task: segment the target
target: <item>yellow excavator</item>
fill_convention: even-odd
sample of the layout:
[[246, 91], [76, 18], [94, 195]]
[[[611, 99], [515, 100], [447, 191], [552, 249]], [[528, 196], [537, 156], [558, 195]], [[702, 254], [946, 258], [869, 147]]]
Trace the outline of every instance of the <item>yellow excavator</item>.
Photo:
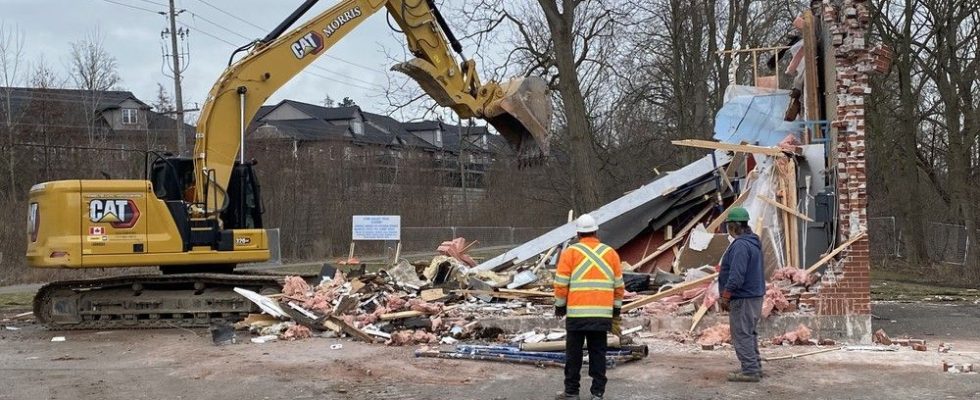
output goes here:
[[391, 68], [409, 75], [438, 105], [450, 108], [462, 118], [484, 118], [524, 157], [547, 154], [547, 134], [551, 119], [551, 101], [546, 83], [540, 78], [522, 78], [503, 83], [480, 81], [473, 59], [466, 59], [460, 45], [432, 0], [347, 0], [327, 9], [301, 26], [290, 29], [318, 0], [307, 0], [264, 38], [239, 48], [209, 94], [198, 120], [194, 151], [190, 158], [155, 155], [144, 180], [68, 180], [40, 183], [30, 188], [27, 259], [30, 267], [85, 269], [115, 267], [158, 267], [162, 273], [49, 283], [41, 288], [34, 299], [34, 312], [39, 321], [55, 329], [96, 329], [206, 326], [216, 321], [236, 321], [255, 311], [255, 306], [232, 290], [235, 286], [257, 291], [278, 290], [281, 276], [235, 272], [235, 265], [267, 261], [270, 257], [269, 237], [262, 223], [262, 203], [254, 163], [245, 159], [244, 139], [247, 126], [263, 103], [278, 89], [368, 18], [384, 8], [398, 25], [414, 58]]

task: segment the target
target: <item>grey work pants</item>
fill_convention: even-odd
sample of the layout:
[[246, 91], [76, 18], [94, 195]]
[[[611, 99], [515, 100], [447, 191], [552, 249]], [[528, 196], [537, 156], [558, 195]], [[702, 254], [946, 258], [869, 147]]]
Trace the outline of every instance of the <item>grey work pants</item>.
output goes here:
[[763, 297], [735, 299], [730, 300], [730, 309], [729, 318], [732, 341], [743, 374], [761, 374], [761, 368], [756, 328], [760, 318], [762, 309]]

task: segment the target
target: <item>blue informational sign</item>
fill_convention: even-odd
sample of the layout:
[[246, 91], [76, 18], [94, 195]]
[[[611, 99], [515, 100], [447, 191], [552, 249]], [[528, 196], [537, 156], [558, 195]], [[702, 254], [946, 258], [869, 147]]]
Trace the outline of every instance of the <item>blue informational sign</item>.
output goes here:
[[400, 241], [400, 216], [396, 215], [385, 216], [353, 215], [352, 234], [352, 240], [357, 241]]

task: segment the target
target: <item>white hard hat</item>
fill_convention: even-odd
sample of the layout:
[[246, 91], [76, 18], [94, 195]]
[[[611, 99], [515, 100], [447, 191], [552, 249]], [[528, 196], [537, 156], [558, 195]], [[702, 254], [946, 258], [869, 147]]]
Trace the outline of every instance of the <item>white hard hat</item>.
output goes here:
[[582, 214], [576, 221], [576, 231], [579, 233], [592, 233], [598, 231], [599, 227], [595, 219], [591, 215], [587, 214]]

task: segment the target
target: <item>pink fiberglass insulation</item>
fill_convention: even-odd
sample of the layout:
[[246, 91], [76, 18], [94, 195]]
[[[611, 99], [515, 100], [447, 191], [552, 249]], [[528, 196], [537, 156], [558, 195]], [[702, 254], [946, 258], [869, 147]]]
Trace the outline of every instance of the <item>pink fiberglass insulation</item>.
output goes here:
[[466, 247], [466, 240], [461, 237], [452, 240], [443, 242], [442, 244], [438, 246], [437, 251], [443, 255], [452, 257], [466, 264], [470, 267], [474, 267], [478, 264], [469, 255], [465, 254], [464, 250]]
[[717, 279], [711, 283], [702, 300], [702, 306], [706, 307], [710, 307], [714, 305], [717, 301], [720, 296], [718, 286]]
[[308, 328], [299, 324], [290, 326], [281, 336], [281, 339], [288, 340], [297, 340], [304, 339], [312, 337], [312, 331]]
[[811, 339], [812, 335], [812, 331], [801, 323], [795, 330], [789, 331], [782, 335], [772, 338], [772, 344], [777, 345], [787, 344], [794, 345], [808, 345], [812, 344]]
[[305, 309], [323, 314], [330, 314], [332, 310], [332, 306], [330, 302], [331, 299], [326, 294], [317, 292], [311, 297], [306, 297], [302, 305]]
[[781, 289], [770, 283], [771, 284], [767, 284], [767, 288], [763, 303], [762, 316], [767, 319], [774, 311], [780, 313], [795, 310], [796, 307], [788, 301]]
[[296, 276], [286, 276], [282, 291], [283, 294], [290, 297], [303, 297], [307, 296], [311, 289], [307, 282], [302, 277]]
[[666, 302], [656, 302], [645, 306], [641, 308], [641, 314], [649, 316], [663, 316], [670, 315], [677, 312], [678, 308], [679, 308], [678, 303]]
[[438, 343], [439, 339], [436, 335], [422, 330], [402, 330], [391, 334], [391, 338], [386, 344], [393, 346], [398, 346], [422, 344], [433, 344]]
[[428, 315], [435, 315], [441, 313], [442, 309], [442, 305], [434, 303], [429, 303], [417, 298], [408, 301], [408, 306], [410, 310], [415, 311], [421, 312]]
[[794, 284], [799, 284], [806, 285], [810, 283], [810, 277], [804, 270], [793, 267], [785, 267], [775, 270], [771, 278], [771, 281], [788, 281]]
[[730, 326], [727, 324], [718, 324], [702, 331], [696, 342], [700, 345], [718, 345], [731, 342]]
[[396, 296], [392, 296], [388, 298], [386, 306], [387, 309], [391, 310], [391, 312], [395, 312], [404, 308], [408, 301], [404, 298]]

